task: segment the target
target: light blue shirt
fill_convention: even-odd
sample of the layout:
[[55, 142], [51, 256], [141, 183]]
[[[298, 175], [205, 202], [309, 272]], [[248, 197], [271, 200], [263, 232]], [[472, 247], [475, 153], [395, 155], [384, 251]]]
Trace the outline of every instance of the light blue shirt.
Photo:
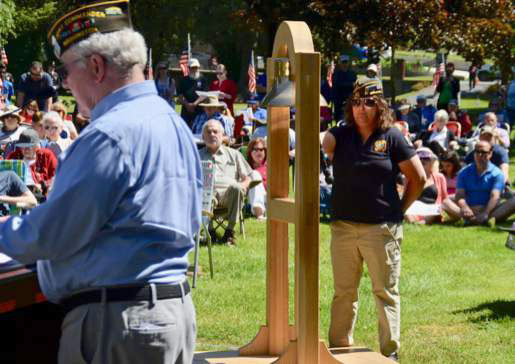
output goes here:
[[198, 230], [201, 219], [201, 196], [202, 180], [198, 153], [187, 125], [159, 95], [152, 80], [120, 88], [101, 100], [92, 111], [91, 122], [69, 148], [60, 155], [53, 188], [47, 201], [34, 209], [27, 215], [11, 218], [0, 227], [0, 251], [24, 263], [37, 262], [38, 276], [41, 288], [48, 299], [55, 302], [78, 291], [97, 287], [136, 283], [172, 283], [184, 280], [188, 264], [187, 254], [194, 245], [193, 236]]

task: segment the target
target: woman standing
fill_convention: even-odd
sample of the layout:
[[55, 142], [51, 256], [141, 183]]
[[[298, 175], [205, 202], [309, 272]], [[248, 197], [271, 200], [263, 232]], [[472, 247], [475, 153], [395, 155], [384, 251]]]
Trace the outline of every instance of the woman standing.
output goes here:
[[157, 67], [157, 76], [155, 80], [155, 84], [158, 91], [159, 96], [166, 100], [173, 109], [175, 109], [175, 104], [176, 88], [175, 81], [168, 73], [168, 68], [166, 62], [160, 62]]
[[[393, 127], [393, 118], [383, 94], [381, 82], [374, 80], [358, 80], [345, 107], [345, 124], [330, 130], [324, 137], [323, 146], [325, 153], [332, 159], [334, 178], [332, 199], [331, 250], [335, 293], [332, 304], [329, 337], [330, 345], [334, 347], [350, 346], [354, 344], [353, 331], [358, 309], [358, 288], [363, 269], [363, 260], [367, 264], [372, 283], [379, 320], [380, 349], [383, 355], [396, 359], [400, 343], [400, 299], [399, 295], [400, 245], [403, 237], [402, 228], [403, 214], [423, 189], [425, 181], [424, 169], [412, 146], [408, 145], [398, 129]], [[400, 172], [405, 175], [407, 183], [402, 199], [397, 195], [396, 178]]]

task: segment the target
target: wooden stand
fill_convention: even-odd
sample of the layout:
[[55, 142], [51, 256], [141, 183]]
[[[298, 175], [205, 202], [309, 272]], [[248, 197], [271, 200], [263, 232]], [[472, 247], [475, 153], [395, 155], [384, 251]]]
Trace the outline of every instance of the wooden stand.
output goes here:
[[[289, 125], [289, 106], [268, 106], [268, 152], [267, 156], [269, 189], [268, 193], [267, 248], [267, 283], [266, 326], [261, 327], [253, 341], [240, 349], [238, 353], [213, 353], [197, 354], [194, 363], [276, 363], [283, 364], [392, 363], [388, 359], [367, 349], [348, 348], [335, 357], [319, 337], [319, 172], [320, 54], [314, 51], [311, 33], [306, 23], [286, 21], [280, 24], [274, 42], [273, 57], [268, 59], [267, 68], [269, 93], [275, 81], [275, 60], [288, 57], [290, 66], [290, 80], [295, 81], [296, 133], [295, 178], [295, 200], [289, 199], [288, 139]], [[289, 326], [288, 224], [295, 224], [295, 326]]]

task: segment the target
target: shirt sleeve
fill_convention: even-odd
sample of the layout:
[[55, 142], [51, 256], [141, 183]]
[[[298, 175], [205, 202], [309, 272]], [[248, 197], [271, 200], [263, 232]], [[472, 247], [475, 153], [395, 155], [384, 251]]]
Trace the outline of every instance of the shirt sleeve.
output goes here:
[[466, 174], [467, 169], [465, 168], [458, 173], [457, 178], [456, 188], [459, 189], [466, 189], [467, 172]]
[[501, 162], [501, 164], [509, 164], [509, 158], [508, 153], [506, 149], [501, 147], [502, 148], [498, 148], [499, 150], [499, 154]]
[[390, 151], [392, 160], [398, 164], [411, 158], [415, 155], [415, 151], [413, 146], [409, 145], [405, 138], [404, 138], [399, 130], [395, 127], [391, 127], [389, 131], [391, 143], [392, 143]]
[[60, 160], [53, 188], [46, 202], [31, 210], [31, 214], [12, 217], [0, 226], [0, 251], [24, 263], [32, 263], [39, 259], [60, 260], [67, 259], [93, 240], [96, 234], [107, 228], [106, 224], [116, 209], [122, 197], [127, 191], [131, 181], [129, 158], [113, 139], [96, 130], [92, 130], [71, 145]]
[[495, 180], [493, 185], [492, 190], [497, 190], [501, 192], [501, 194], [504, 189], [505, 185], [505, 179], [503, 174], [502, 173], [498, 173], [495, 177]]
[[[9, 173], [9, 188], [7, 192], [7, 195], [13, 197], [17, 197], [28, 191], [28, 189], [19, 176], [15, 173], [11, 171]], [[28, 174], [31, 171], [27, 171]]]
[[252, 173], [252, 169], [241, 153], [239, 151], [235, 150], [236, 160], [238, 171], [238, 173], [240, 178], [248, 176]]

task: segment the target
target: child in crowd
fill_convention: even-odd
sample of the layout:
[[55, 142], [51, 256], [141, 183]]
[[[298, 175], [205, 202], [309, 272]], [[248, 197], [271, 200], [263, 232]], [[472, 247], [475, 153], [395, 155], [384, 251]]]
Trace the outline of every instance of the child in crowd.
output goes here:
[[441, 168], [442, 172], [445, 177], [447, 186], [447, 192], [450, 198], [453, 199], [456, 192], [456, 187], [457, 177], [458, 173], [461, 168], [461, 163], [459, 157], [456, 152], [448, 152], [443, 155], [441, 160], [442, 164], [441, 163]]

